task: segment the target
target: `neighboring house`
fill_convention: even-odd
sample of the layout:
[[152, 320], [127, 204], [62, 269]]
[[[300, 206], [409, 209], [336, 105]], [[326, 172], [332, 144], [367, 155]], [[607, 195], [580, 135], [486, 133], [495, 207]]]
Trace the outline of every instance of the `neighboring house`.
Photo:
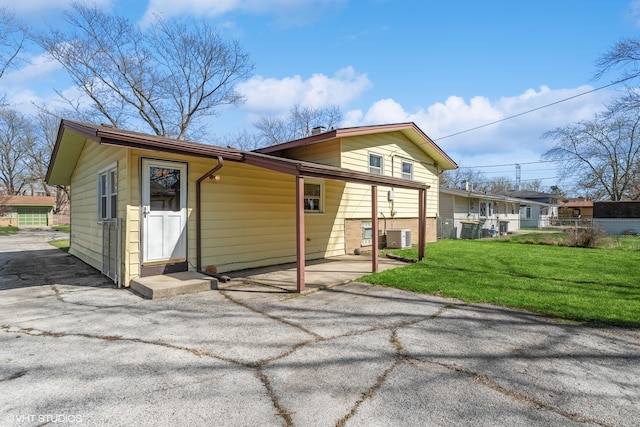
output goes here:
[[599, 201], [593, 203], [593, 226], [599, 228], [604, 232], [611, 235], [640, 235], [640, 201]]
[[520, 206], [520, 216], [521, 220], [520, 224], [521, 228], [541, 228], [556, 225], [558, 214], [557, 195], [542, 192], [526, 190], [514, 191], [504, 192], [503, 195], [520, 199], [524, 199]]
[[557, 205], [558, 199], [558, 195], [542, 192], [530, 190], [515, 190], [503, 192], [502, 194], [511, 197], [534, 201], [551, 205]]
[[[439, 203], [439, 215], [443, 224], [441, 238], [477, 238], [506, 233], [520, 229], [520, 204], [526, 201], [510, 197], [471, 191], [464, 189], [440, 188]], [[478, 223], [477, 234], [469, 236], [465, 231], [468, 223]]]
[[435, 222], [438, 206], [437, 182], [439, 171], [456, 168], [456, 164], [413, 123], [332, 130], [257, 152], [249, 152], [153, 136], [102, 126], [62, 120], [47, 174], [48, 184], [70, 185], [71, 253], [109, 276], [117, 283], [127, 287], [134, 278], [187, 270], [224, 272], [296, 261], [298, 270], [298, 290], [304, 289], [304, 261], [350, 253], [354, 248], [365, 246], [373, 251], [372, 270], [376, 271], [379, 234], [385, 231], [385, 223], [372, 220], [386, 217], [386, 227], [411, 229], [411, 242], [419, 244], [419, 257], [423, 257], [425, 240], [436, 240]]
[[587, 219], [589, 220], [593, 218], [593, 201], [582, 199], [584, 198], [574, 198], [572, 199], [564, 199], [558, 202], [558, 215], [559, 219]]
[[53, 209], [55, 205], [55, 200], [53, 197], [41, 196], [1, 195], [0, 196], [0, 226], [14, 226], [19, 227], [42, 226], [48, 226], [53, 224]]

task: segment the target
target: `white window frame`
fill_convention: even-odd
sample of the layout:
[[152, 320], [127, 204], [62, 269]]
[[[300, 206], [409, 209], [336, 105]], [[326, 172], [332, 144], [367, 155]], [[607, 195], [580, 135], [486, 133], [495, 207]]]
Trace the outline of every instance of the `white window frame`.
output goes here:
[[[368, 152], [368, 170], [370, 174], [380, 175], [384, 175], [384, 156], [380, 154], [372, 152]], [[380, 167], [372, 166], [371, 161], [373, 157], [378, 158], [380, 158]]]
[[[413, 163], [408, 161], [402, 160], [401, 163], [401, 177], [404, 179], [409, 180], [413, 180], [414, 172], [414, 165]], [[410, 172], [405, 172], [404, 169], [405, 165], [408, 165], [410, 169]]]
[[[316, 214], [321, 214], [325, 212], [325, 190], [324, 181], [320, 180], [308, 179], [304, 179], [304, 193], [305, 209], [305, 213]], [[319, 196], [308, 196], [305, 191], [307, 185], [315, 185], [319, 186], [320, 193]], [[318, 200], [319, 205], [317, 209], [307, 209], [307, 200]]]
[[487, 202], [480, 202], [479, 207], [479, 216], [483, 217], [487, 217]]
[[117, 162], [99, 171], [97, 175], [97, 219], [99, 222], [111, 220], [117, 218], [117, 187], [118, 183], [117, 168]]
[[373, 241], [372, 238], [372, 234], [373, 230], [372, 225], [372, 221], [361, 221], [361, 246], [371, 246]]

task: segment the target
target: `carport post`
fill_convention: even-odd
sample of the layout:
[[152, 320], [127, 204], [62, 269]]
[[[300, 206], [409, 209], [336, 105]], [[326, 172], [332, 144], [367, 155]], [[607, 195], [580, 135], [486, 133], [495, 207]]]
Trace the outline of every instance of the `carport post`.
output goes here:
[[418, 260], [423, 260], [425, 256], [426, 232], [426, 189], [419, 189], [419, 221], [418, 256]]
[[372, 185], [371, 190], [372, 212], [372, 272], [378, 272], [378, 267], [379, 245], [378, 243], [379, 237], [378, 214], [378, 194], [376, 185]]
[[297, 292], [300, 293], [304, 292], [305, 288], [305, 229], [304, 206], [304, 180], [303, 176], [297, 175], [296, 178], [296, 250], [297, 276]]

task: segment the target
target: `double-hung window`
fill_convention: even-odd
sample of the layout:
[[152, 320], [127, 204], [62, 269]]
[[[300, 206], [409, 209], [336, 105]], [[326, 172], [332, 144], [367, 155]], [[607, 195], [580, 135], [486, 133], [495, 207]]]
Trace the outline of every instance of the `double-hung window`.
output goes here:
[[383, 156], [373, 153], [369, 153], [369, 173], [379, 175], [384, 175], [384, 169]]
[[307, 182], [305, 179], [304, 188], [304, 208], [305, 212], [310, 213], [320, 213], [324, 212], [324, 199], [323, 184], [320, 180], [319, 182], [313, 181]]
[[406, 180], [413, 180], [413, 163], [402, 161], [401, 167], [402, 169], [402, 178]]
[[117, 218], [117, 169], [116, 164], [103, 170], [98, 173], [98, 206], [97, 213], [99, 221], [108, 220]]

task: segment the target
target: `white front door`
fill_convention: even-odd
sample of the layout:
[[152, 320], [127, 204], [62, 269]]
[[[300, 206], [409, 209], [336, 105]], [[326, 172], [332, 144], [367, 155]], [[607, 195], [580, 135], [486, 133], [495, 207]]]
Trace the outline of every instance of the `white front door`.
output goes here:
[[143, 263], [149, 263], [171, 261], [184, 261], [186, 257], [186, 247], [187, 235], [186, 231], [187, 209], [187, 169], [186, 164], [173, 162], [143, 159], [142, 164], [142, 219]]

